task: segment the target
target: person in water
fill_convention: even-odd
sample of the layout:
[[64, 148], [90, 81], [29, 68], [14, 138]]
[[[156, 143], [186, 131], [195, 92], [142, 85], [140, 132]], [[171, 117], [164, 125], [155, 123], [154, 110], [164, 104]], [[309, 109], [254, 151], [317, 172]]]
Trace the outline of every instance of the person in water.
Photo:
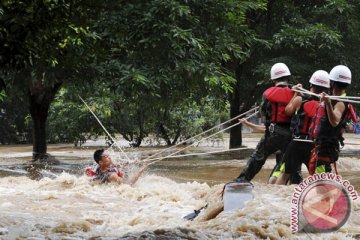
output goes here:
[[104, 149], [99, 149], [95, 151], [93, 156], [95, 161], [98, 165], [94, 171], [90, 168], [86, 168], [86, 175], [93, 177], [93, 180], [99, 181], [103, 183], [111, 183], [115, 182], [120, 184], [125, 183], [132, 185], [137, 181], [147, 166], [144, 166], [135, 174], [130, 177], [125, 178], [121, 170], [113, 163], [111, 158], [108, 152]]

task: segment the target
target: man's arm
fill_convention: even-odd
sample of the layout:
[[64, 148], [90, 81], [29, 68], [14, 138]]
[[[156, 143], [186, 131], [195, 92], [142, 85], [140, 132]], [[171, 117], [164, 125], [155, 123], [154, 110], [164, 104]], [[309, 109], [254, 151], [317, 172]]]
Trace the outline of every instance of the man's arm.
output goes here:
[[249, 127], [255, 131], [256, 132], [265, 133], [265, 131], [266, 129], [264, 125], [259, 125], [252, 123], [246, 120], [248, 119], [244, 118], [241, 118], [243, 119], [239, 119], [239, 121], [240, 123], [245, 125]]
[[331, 100], [327, 97], [328, 95], [324, 93], [323, 93], [320, 95], [320, 99], [324, 101], [326, 108], [328, 118], [330, 123], [332, 127], [336, 127], [340, 122], [343, 112], [344, 114], [345, 109], [345, 105], [343, 102], [339, 102], [335, 104], [334, 109], [331, 104]]
[[287, 105], [285, 108], [285, 113], [287, 116], [291, 116], [297, 111], [298, 111], [301, 105], [302, 101], [302, 97], [301, 96], [297, 96], [293, 98], [292, 99]]
[[125, 183], [124, 179], [123, 178], [118, 176], [117, 173], [111, 173], [111, 174], [108, 178], [108, 182], [115, 182], [120, 184]]
[[139, 171], [136, 173], [130, 176], [129, 177], [126, 181], [126, 184], [127, 182], [130, 186], [131, 185], [135, 184], [145, 170], [148, 166], [149, 165], [144, 165], [146, 166], [141, 167]]
[[[292, 116], [295, 112], [299, 110], [300, 107], [302, 102], [302, 98], [298, 92], [296, 91], [294, 91], [294, 95], [293, 97], [288, 104], [285, 109], [285, 114], [288, 116]], [[302, 84], [297, 84], [292, 87], [293, 90], [298, 90], [302, 88]]]

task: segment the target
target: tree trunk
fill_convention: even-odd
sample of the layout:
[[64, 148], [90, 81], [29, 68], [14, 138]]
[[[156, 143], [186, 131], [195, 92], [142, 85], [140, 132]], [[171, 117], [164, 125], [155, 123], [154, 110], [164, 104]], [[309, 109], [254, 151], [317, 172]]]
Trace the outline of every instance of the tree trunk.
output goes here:
[[135, 142], [132, 142], [131, 145], [133, 147], [140, 147], [142, 141], [147, 134], [145, 133], [144, 128], [144, 112], [142, 110], [138, 110], [137, 113], [137, 122], [139, 130], [139, 134], [135, 137]]
[[[241, 83], [241, 65], [237, 65], [235, 68], [236, 84], [235, 82], [234, 90], [231, 96], [230, 101], [230, 118], [237, 117], [240, 113], [241, 103], [240, 99]], [[230, 149], [237, 148], [242, 146], [242, 128], [241, 124], [231, 128], [230, 131], [230, 136], [229, 147]], [[236, 119], [229, 123], [232, 125], [239, 122], [238, 121], [237, 119]]]
[[168, 135], [166, 130], [163, 124], [161, 122], [159, 125], [159, 131], [161, 136], [166, 142], [168, 146], [171, 146], [172, 144], [169, 136]]
[[29, 108], [32, 119], [33, 125], [33, 161], [41, 160], [42, 161], [47, 161], [47, 154], [46, 131], [46, 124], [48, 113], [49, 107], [61, 85], [61, 83], [56, 83], [53, 87], [47, 88], [37, 89], [38, 91], [31, 89], [28, 94], [29, 96]]
[[138, 148], [141, 145], [142, 141], [146, 135], [145, 131], [144, 130], [144, 114], [143, 110], [139, 110], [138, 113], [138, 120], [139, 134], [137, 138], [136, 137], [136, 142]]
[[138, 137], [137, 139], [136, 137], [136, 140], [134, 144], [131, 146], [136, 147], [140, 147], [141, 144], [143, 139], [142, 137]]
[[179, 138], [181, 133], [181, 129], [179, 129], [181, 128], [177, 129], [176, 133], [171, 145], [175, 145]]

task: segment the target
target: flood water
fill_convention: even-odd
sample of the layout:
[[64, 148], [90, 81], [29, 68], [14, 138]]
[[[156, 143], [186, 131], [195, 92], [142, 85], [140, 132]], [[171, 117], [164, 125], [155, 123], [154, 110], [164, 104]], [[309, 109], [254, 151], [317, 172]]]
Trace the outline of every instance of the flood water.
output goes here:
[[[231, 154], [220, 155], [212, 154], [195, 157], [186, 157], [163, 160], [151, 165], [134, 186], [111, 184], [103, 185], [92, 182], [83, 173], [86, 166], [93, 165], [92, 154], [96, 147], [81, 147], [75, 148], [69, 145], [55, 145], [48, 148], [54, 163], [47, 166], [30, 164], [31, 154], [31, 146], [0, 146], [0, 239], [182, 239], [335, 239], [349, 239], [360, 238], [360, 199], [352, 201], [352, 211], [347, 223], [336, 232], [319, 234], [291, 233], [290, 224], [291, 197], [294, 192], [294, 186], [282, 186], [266, 184], [271, 169], [275, 163], [274, 159], [269, 159], [254, 180], [254, 199], [246, 203], [243, 209], [225, 212], [221, 211], [222, 206], [221, 191], [225, 183], [235, 178], [246, 163], [245, 156]], [[342, 156], [338, 164], [338, 172], [360, 192], [360, 156], [356, 153]], [[126, 149], [131, 160], [129, 165], [123, 166], [129, 176], [138, 169], [137, 163], [158, 150], [150, 148]], [[210, 205], [193, 221], [187, 221], [182, 217], [206, 205]], [[188, 152], [211, 151], [221, 150], [224, 148], [216, 147], [191, 149]], [[119, 162], [119, 152], [111, 151], [113, 160]], [[354, 144], [353, 148], [347, 149], [348, 153], [360, 147]]]

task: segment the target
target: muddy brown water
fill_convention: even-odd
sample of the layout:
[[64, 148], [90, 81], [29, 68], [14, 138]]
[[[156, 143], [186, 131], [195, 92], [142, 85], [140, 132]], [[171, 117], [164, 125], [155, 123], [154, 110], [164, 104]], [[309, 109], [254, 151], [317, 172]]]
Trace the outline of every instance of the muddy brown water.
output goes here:
[[[150, 166], [135, 186], [121, 185], [94, 185], [83, 175], [84, 167], [93, 165], [92, 152], [100, 146], [76, 147], [68, 145], [49, 145], [48, 151], [54, 164], [48, 165], [31, 165], [31, 146], [18, 146], [0, 146], [0, 239], [87, 239], [91, 238], [108, 239], [138, 239], [144, 236], [150, 239], [156, 239], [162, 236], [165, 239], [255, 239], [263, 238], [282, 239], [321, 239], [331, 237], [335, 239], [349, 239], [360, 236], [360, 200], [354, 201], [352, 214], [345, 226], [335, 233], [306, 235], [291, 233], [289, 219], [291, 197], [294, 190], [294, 186], [277, 186], [265, 184], [275, 162], [273, 158], [269, 159], [254, 180], [254, 200], [248, 203], [245, 208], [238, 211], [221, 213], [215, 218], [208, 220], [204, 217], [190, 222], [182, 220], [182, 216], [209, 203], [220, 204], [219, 194], [224, 183], [234, 179], [245, 165], [248, 156], [252, 150], [247, 148], [237, 152], [167, 159]], [[357, 145], [345, 149], [337, 168], [343, 178], [348, 180], [360, 192], [360, 163]], [[127, 149], [129, 158], [135, 162], [155, 153], [160, 149], [147, 147], [139, 149]], [[190, 149], [187, 153], [202, 152], [216, 152], [225, 148], [210, 146]], [[117, 150], [111, 154], [115, 160], [119, 162]], [[135, 164], [129, 171], [136, 171], [137, 165]]]

